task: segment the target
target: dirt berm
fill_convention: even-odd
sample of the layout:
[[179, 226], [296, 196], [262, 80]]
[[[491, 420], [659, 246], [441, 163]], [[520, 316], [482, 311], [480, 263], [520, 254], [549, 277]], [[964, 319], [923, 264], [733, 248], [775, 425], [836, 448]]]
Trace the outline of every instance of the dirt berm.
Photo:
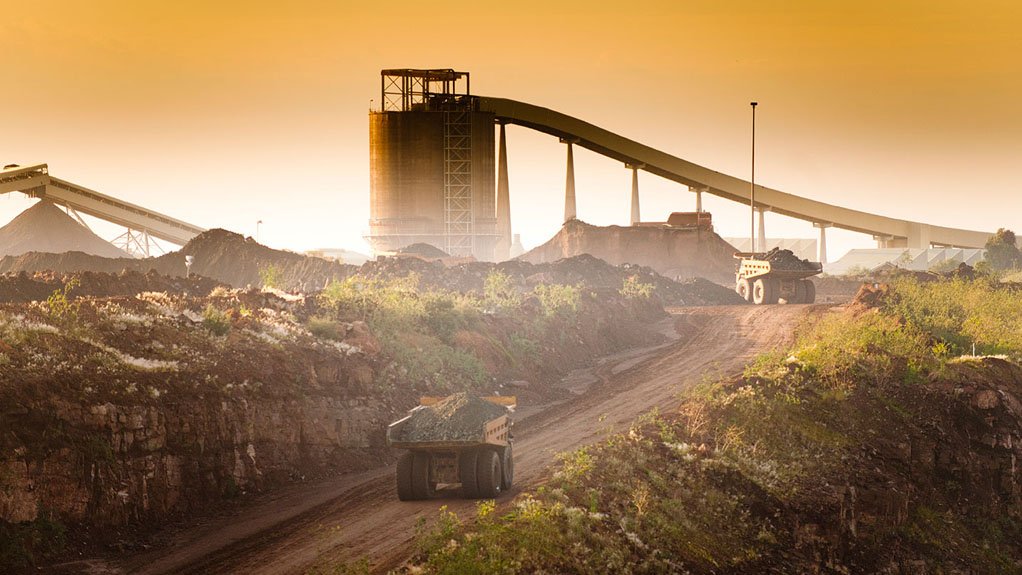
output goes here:
[[569, 220], [553, 238], [516, 259], [538, 264], [586, 253], [616, 265], [628, 263], [646, 266], [671, 279], [705, 278], [727, 285], [734, 282], [735, 261], [733, 255], [737, 250], [713, 231], [665, 227], [646, 227], [594, 226], [579, 220]]
[[32, 272], [48, 270], [61, 274], [88, 270], [116, 274], [125, 270], [144, 273], [152, 270], [165, 276], [185, 276], [185, 255], [193, 256], [192, 272], [239, 288], [264, 285], [270, 274], [275, 288], [308, 292], [317, 291], [333, 280], [339, 280], [358, 274], [365, 277], [388, 279], [417, 274], [423, 287], [465, 292], [482, 292], [487, 278], [495, 269], [507, 274], [519, 288], [527, 292], [540, 283], [580, 285], [593, 289], [621, 289], [626, 278], [634, 277], [641, 283], [653, 285], [657, 294], [666, 305], [715, 305], [744, 303], [732, 290], [701, 279], [678, 283], [660, 275], [652, 269], [635, 265], [612, 265], [586, 253], [552, 263], [536, 264], [514, 260], [501, 263], [473, 262], [450, 266], [438, 261], [427, 261], [414, 257], [383, 258], [365, 263], [360, 267], [270, 248], [235, 233], [217, 229], [201, 233], [179, 251], [148, 259], [106, 258], [75, 252], [56, 254], [35, 252], [0, 259], [0, 273]]

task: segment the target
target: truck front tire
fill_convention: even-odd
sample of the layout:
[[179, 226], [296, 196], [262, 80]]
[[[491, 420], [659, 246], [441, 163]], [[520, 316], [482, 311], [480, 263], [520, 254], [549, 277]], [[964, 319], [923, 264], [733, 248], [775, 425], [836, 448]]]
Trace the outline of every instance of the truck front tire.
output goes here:
[[742, 278], [737, 281], [736, 289], [736, 293], [748, 302], [752, 302], [752, 294], [749, 282], [747, 278]]

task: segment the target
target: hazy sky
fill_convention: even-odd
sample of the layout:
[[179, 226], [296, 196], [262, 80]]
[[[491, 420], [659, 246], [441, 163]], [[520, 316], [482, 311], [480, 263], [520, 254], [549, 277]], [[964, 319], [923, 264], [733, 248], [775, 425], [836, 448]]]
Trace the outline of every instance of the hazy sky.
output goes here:
[[[473, 93], [518, 99], [567, 113], [710, 168], [748, 178], [752, 99], [757, 101], [757, 183], [844, 206], [939, 224], [980, 229], [1022, 226], [1022, 5], [1016, 0], [755, 1], [511, 2], [259, 2], [36, 1], [31, 4], [0, 0], [1, 163], [47, 162], [54, 175], [206, 227], [224, 227], [253, 236], [259, 219], [264, 243], [283, 248], [345, 247], [366, 250], [361, 237], [368, 228], [368, 118], [369, 100], [379, 101], [379, 70], [398, 67], [450, 67], [471, 72]], [[552, 138], [512, 126], [508, 131], [513, 226], [528, 246], [541, 243], [559, 228], [563, 208], [564, 146]], [[598, 224], [627, 224], [631, 173], [618, 163], [581, 149], [575, 152], [579, 218]], [[694, 198], [685, 188], [642, 173], [642, 217], [661, 221], [669, 211], [694, 209]], [[720, 234], [747, 235], [748, 207], [708, 198]], [[767, 220], [768, 236], [814, 237], [810, 224], [771, 215]], [[873, 245], [865, 235], [831, 232], [832, 259], [849, 247]], [[5, 221], [31, 203], [17, 194], [0, 199], [0, 221]]]

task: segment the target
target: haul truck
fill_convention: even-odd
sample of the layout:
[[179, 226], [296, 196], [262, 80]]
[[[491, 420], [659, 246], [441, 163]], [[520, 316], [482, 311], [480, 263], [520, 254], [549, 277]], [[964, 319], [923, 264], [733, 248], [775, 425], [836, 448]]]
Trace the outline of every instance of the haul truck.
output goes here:
[[775, 248], [765, 253], [738, 252], [733, 256], [740, 261], [736, 273], [736, 292], [748, 301], [758, 305], [779, 303], [782, 299], [787, 303], [814, 303], [816, 294], [815, 285], [808, 278], [822, 273], [822, 263], [799, 259], [791, 251]]
[[404, 501], [432, 498], [439, 487], [459, 485], [465, 498], [495, 498], [512, 487], [514, 466], [511, 416], [516, 403], [516, 397], [478, 397], [456, 394], [445, 398], [423, 397], [419, 405], [410, 411], [409, 415], [389, 425], [387, 431], [388, 446], [408, 450], [398, 460], [396, 479], [398, 498]]

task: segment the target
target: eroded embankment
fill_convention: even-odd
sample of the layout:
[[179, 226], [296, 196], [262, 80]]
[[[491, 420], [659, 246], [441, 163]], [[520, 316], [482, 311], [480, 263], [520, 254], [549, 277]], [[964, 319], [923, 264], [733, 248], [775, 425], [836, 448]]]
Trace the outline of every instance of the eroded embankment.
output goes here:
[[[625, 270], [620, 273], [616, 290], [547, 283], [522, 291], [508, 280], [485, 295], [421, 289], [412, 278], [389, 281], [368, 277], [342, 282], [315, 298], [215, 287], [206, 296], [184, 295], [210, 287], [198, 279], [166, 287], [173, 293], [149, 292], [113, 297], [75, 297], [76, 290], [132, 290], [104, 273], [60, 278], [21, 278], [16, 285], [54, 287], [46, 302], [0, 304], [0, 528], [3, 532], [0, 565], [26, 567], [58, 553], [62, 538], [74, 547], [99, 543], [129, 548], [144, 543], [144, 532], [171, 518], [201, 513], [218, 501], [320, 473], [356, 471], [389, 460], [384, 444], [384, 425], [413, 404], [419, 394], [448, 393], [461, 388], [490, 393], [509, 385], [518, 395], [540, 399], [564, 393], [547, 385], [567, 370], [587, 364], [594, 357], [628, 347], [656, 343], [661, 336], [648, 328], [665, 313], [650, 284], [631, 282]], [[140, 290], [171, 279], [128, 273]]]

